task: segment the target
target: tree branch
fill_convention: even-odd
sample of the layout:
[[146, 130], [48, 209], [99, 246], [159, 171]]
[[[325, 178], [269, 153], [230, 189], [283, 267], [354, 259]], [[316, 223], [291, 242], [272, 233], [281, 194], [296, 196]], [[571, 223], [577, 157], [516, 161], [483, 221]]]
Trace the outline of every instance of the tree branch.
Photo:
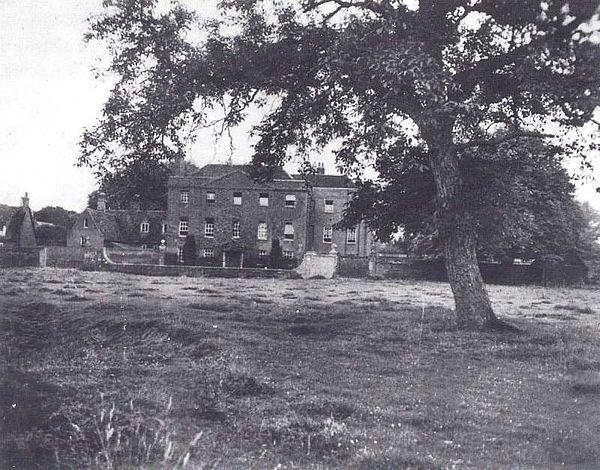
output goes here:
[[553, 137], [557, 136], [555, 134], [539, 133], [541, 132], [519, 130], [496, 138], [490, 139], [473, 140], [463, 144], [457, 144], [457, 150], [463, 150], [469, 148], [483, 146], [495, 146], [505, 142], [521, 138], [536, 138], [540, 139]]

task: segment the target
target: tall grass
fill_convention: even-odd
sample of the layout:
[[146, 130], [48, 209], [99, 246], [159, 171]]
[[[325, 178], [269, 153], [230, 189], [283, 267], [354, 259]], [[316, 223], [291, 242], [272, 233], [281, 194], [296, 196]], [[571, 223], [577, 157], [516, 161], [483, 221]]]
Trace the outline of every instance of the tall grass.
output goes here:
[[147, 417], [136, 407], [132, 399], [124, 406], [118, 407], [115, 402], [107, 402], [102, 393], [99, 407], [91, 420], [80, 425], [70, 421], [71, 433], [69, 437], [71, 444], [68, 454], [61, 459], [59, 453], [56, 453], [58, 468], [84, 468], [96, 470], [139, 470], [151, 468], [165, 470], [178, 470], [187, 468], [195, 448], [204, 432], [199, 432], [184, 446], [177, 444], [174, 426], [170, 416], [173, 403], [170, 397], [164, 410], [157, 416]]

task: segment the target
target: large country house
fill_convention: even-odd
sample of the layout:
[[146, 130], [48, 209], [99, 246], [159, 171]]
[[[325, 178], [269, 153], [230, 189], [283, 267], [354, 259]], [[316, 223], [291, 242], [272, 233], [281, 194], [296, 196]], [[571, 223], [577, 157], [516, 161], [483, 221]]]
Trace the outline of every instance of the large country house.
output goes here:
[[368, 256], [372, 241], [370, 232], [364, 223], [346, 230], [335, 230], [335, 224], [341, 220], [345, 206], [352, 196], [354, 189], [349, 179], [343, 176], [325, 175], [323, 167], [319, 167], [318, 173], [310, 176], [298, 175], [291, 176], [281, 168], [276, 169], [272, 179], [267, 183], [257, 183], [250, 177], [250, 167], [245, 165], [210, 164], [189, 175], [172, 176], [169, 180], [167, 220], [167, 249], [172, 259], [183, 260], [183, 245], [190, 234], [194, 236], [200, 264], [214, 264], [230, 267], [248, 266], [268, 257], [275, 241], [279, 243], [284, 257], [300, 260], [305, 252], [330, 253], [334, 247], [340, 255]]

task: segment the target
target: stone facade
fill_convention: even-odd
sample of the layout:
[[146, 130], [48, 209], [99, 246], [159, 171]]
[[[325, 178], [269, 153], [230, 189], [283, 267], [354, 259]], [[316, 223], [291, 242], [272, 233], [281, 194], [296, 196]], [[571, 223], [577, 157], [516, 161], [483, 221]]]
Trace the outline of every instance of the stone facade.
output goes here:
[[187, 235], [194, 235], [199, 262], [203, 264], [232, 267], [263, 265], [271, 250], [273, 240], [278, 239], [284, 258], [300, 261], [305, 252], [329, 253], [335, 244], [339, 253], [343, 255], [367, 256], [370, 251], [371, 238], [370, 233], [364, 224], [358, 225], [350, 234], [345, 230], [334, 230], [333, 226], [341, 220], [345, 206], [352, 196], [353, 189], [348, 178], [321, 174], [308, 177], [290, 176], [280, 168], [276, 171], [272, 180], [267, 183], [257, 183], [250, 177], [250, 168], [245, 165], [208, 165], [193, 174], [174, 176], [169, 179], [167, 248], [171, 260], [181, 259]]
[[83, 247], [99, 249], [114, 243], [136, 246], [145, 246], [149, 247], [158, 246], [166, 234], [166, 215], [165, 211], [140, 210], [136, 209], [128, 210], [111, 210], [106, 208], [104, 200], [99, 200], [98, 209], [88, 208], [78, 215], [67, 236], [67, 247]]
[[22, 206], [17, 209], [13, 214], [6, 228], [6, 233], [2, 244], [9, 247], [22, 248], [29, 248], [36, 247], [37, 243], [35, 229], [36, 224], [31, 210], [29, 206], [29, 199], [27, 193], [22, 199]]

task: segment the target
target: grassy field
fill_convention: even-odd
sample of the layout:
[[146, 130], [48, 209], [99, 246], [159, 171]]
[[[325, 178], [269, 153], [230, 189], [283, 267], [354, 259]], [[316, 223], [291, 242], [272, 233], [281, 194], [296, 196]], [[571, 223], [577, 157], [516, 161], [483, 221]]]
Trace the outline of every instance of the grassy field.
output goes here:
[[529, 469], [600, 469], [600, 291], [589, 289], [554, 289], [490, 286], [490, 292], [498, 313], [523, 330], [521, 334], [464, 333], [453, 328], [450, 287], [440, 283], [351, 280], [264, 280], [157, 278], [49, 269], [0, 270], [0, 382], [1, 468], [32, 469], [181, 469], [284, 469], [301, 468], [324, 469]]

